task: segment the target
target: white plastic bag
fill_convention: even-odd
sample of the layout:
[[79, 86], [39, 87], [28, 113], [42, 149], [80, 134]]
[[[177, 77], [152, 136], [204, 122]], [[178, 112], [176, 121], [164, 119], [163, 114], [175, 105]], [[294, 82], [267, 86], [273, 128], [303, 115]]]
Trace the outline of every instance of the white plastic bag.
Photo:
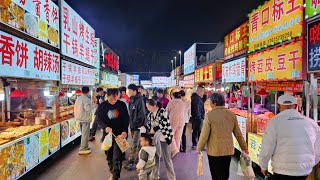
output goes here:
[[[250, 158], [247, 154], [241, 154], [240, 159], [238, 165], [238, 173], [236, 174], [240, 175], [245, 176], [249, 179], [254, 179], [255, 175], [252, 167], [252, 162]], [[241, 173], [240, 171], [241, 168]]]
[[197, 174], [199, 177], [203, 175], [203, 156], [201, 151], [198, 156], [198, 165]]
[[111, 148], [112, 144], [112, 132], [109, 133], [109, 134], [105, 136], [104, 140], [101, 145], [101, 150], [106, 151], [107, 151]]

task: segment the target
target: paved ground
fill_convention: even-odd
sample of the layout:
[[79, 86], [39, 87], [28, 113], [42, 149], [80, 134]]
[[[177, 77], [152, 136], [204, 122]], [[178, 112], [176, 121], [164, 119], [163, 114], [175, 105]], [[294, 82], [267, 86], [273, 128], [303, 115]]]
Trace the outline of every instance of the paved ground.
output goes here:
[[[78, 156], [79, 141], [78, 139], [74, 144], [71, 144], [61, 150], [54, 156], [43, 163], [38, 167], [37, 167], [20, 179], [58, 180], [74, 180], [72, 179], [81, 180], [106, 180], [110, 175], [104, 153], [100, 149], [100, 145], [99, 141], [91, 143], [92, 153], [86, 156]], [[203, 168], [204, 175], [201, 177], [197, 177], [196, 171], [197, 167], [197, 152], [190, 150], [191, 143], [187, 142], [189, 147], [187, 153], [181, 153], [173, 159], [174, 166], [177, 178], [177, 180], [193, 180], [197, 179], [202, 180], [210, 180], [211, 178], [206, 155], [204, 159], [204, 170]], [[237, 167], [236, 159], [233, 159], [230, 170], [230, 180], [245, 180], [245, 178], [236, 175]], [[136, 170], [128, 172], [127, 170], [123, 169], [121, 173], [121, 179], [126, 180], [131, 180], [138, 179]], [[164, 168], [162, 163], [161, 170], [161, 179], [166, 179]], [[190, 138], [191, 133], [190, 130], [186, 133]]]

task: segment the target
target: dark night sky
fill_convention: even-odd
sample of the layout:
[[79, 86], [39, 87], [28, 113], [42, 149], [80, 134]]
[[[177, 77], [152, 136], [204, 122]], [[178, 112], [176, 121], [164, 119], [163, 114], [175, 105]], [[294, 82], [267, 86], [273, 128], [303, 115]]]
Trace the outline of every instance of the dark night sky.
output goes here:
[[[144, 71], [171, 71], [170, 59], [174, 56], [173, 50], [180, 50], [185, 51], [195, 42], [216, 42], [223, 41], [223, 37], [247, 19], [247, 14], [259, 5], [263, 3], [263, 0], [195, 0], [191, 1], [183, 0], [102, 0], [67, 0], [67, 3], [81, 15], [96, 31], [96, 36], [100, 38], [120, 55], [120, 69], [125, 72], [139, 71], [139, 66], [144, 63]], [[153, 65], [159, 63], [161, 67]]]

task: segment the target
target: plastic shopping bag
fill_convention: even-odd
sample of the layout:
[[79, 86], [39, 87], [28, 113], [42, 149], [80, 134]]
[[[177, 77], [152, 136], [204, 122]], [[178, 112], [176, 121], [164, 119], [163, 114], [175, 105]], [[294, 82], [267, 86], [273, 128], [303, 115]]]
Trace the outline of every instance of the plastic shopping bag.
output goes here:
[[203, 175], [203, 156], [201, 151], [198, 156], [198, 165], [197, 174], [199, 177]]
[[101, 150], [106, 151], [107, 151], [111, 148], [112, 144], [112, 132], [109, 133], [109, 134], [105, 136], [104, 140], [101, 145]]
[[250, 158], [247, 154], [241, 154], [239, 163], [238, 164], [238, 173], [236, 174], [241, 175], [239, 171], [240, 168], [242, 172], [242, 175], [247, 177], [249, 179], [254, 179], [255, 175], [252, 167], [252, 162]]

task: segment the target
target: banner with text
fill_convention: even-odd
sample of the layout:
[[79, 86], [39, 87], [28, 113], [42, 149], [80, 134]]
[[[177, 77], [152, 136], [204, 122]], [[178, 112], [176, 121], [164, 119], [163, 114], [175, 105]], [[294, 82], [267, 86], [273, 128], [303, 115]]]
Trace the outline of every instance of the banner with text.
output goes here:
[[59, 54], [43, 48], [32, 43], [26, 41], [4, 32], [0, 30], [0, 56], [1, 60], [0, 69], [0, 76], [28, 78], [46, 80], [60, 80], [60, 58]]
[[260, 6], [253, 12], [249, 16], [249, 51], [259, 50], [267, 46], [270, 46], [302, 35], [303, 25], [300, 23], [303, 22], [303, 0], [272, 0], [270, 1], [266, 1], [264, 5]]
[[264, 80], [297, 80], [302, 78], [302, 46], [301, 48], [302, 42], [300, 41], [293, 44], [289, 44], [284, 47], [280, 47], [266, 51], [250, 56], [249, 57], [249, 80], [257, 81]]
[[195, 81], [196, 83], [203, 82], [208, 82], [213, 81], [213, 64], [209, 64], [211, 65], [207, 65], [203, 67], [199, 68], [195, 70]]
[[319, 72], [320, 70], [320, 27], [320, 20], [318, 20], [307, 24], [307, 35], [308, 39], [307, 44], [307, 51], [308, 57], [307, 64], [308, 64], [307, 68], [308, 72]]
[[235, 82], [245, 82], [246, 78], [246, 58], [243, 58], [222, 64], [222, 80], [224, 83]]
[[62, 84], [71, 85], [77, 85], [82, 86], [86, 85], [89, 86], [93, 86], [95, 83], [95, 69], [88, 68], [80, 65], [63, 60], [62, 61], [62, 70], [61, 68], [62, 74], [62, 78], [61, 80]]
[[186, 75], [194, 72], [195, 68], [196, 60], [197, 62], [196, 49], [196, 44], [193, 44], [184, 54], [184, 74]]
[[193, 74], [188, 75], [184, 76], [184, 82], [183, 82], [185, 87], [188, 88], [194, 88], [195, 80], [195, 75]]

